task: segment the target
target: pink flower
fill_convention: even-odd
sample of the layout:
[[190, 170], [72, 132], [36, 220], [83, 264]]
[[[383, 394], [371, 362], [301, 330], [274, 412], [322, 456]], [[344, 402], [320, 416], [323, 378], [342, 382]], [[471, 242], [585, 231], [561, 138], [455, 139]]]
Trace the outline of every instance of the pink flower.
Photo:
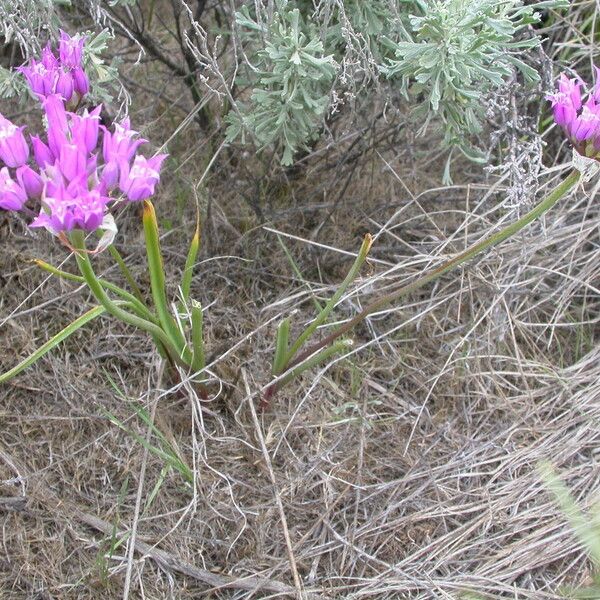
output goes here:
[[43, 181], [40, 175], [37, 173], [27, 165], [23, 165], [16, 170], [17, 180], [22, 188], [30, 198], [38, 198], [41, 196], [43, 189]]
[[[18, 127], [0, 115], [0, 157], [7, 165], [0, 170], [0, 209], [21, 210], [28, 199], [37, 202], [39, 213], [32, 223], [31, 227], [43, 227], [56, 234], [77, 229], [89, 231], [108, 226], [111, 204], [120, 201], [123, 193], [130, 201], [145, 200], [153, 194], [160, 177], [161, 166], [167, 155], [161, 154], [149, 159], [136, 154], [140, 146], [148, 142], [131, 129], [129, 118], [113, 125], [111, 131], [100, 124], [101, 106], [76, 112], [68, 112], [66, 105], [72, 95], [87, 93], [90, 84], [82, 67], [84, 39], [61, 32], [58, 58], [47, 45], [38, 61], [34, 60], [20, 69], [39, 98], [44, 112], [46, 136], [42, 139], [34, 135], [30, 136], [35, 165], [28, 164], [29, 147], [23, 134], [23, 127]], [[98, 147], [100, 128], [103, 133], [101, 153]], [[8, 168], [15, 169], [13, 176]]]
[[34, 159], [41, 169], [45, 168], [48, 165], [53, 165], [55, 161], [55, 157], [50, 149], [39, 137], [35, 136], [31, 136], [32, 145], [33, 147]]
[[103, 156], [106, 163], [113, 162], [130, 161], [137, 149], [142, 144], [148, 141], [142, 138], [134, 140], [138, 133], [130, 128], [130, 123], [129, 118], [125, 118], [121, 124], [114, 123], [114, 133], [111, 134], [106, 128], [103, 128], [104, 135], [103, 138]]
[[20, 211], [27, 200], [27, 195], [24, 189], [11, 178], [7, 167], [0, 168], [0, 208], [7, 210], [11, 210]]
[[74, 82], [73, 77], [71, 73], [60, 70], [56, 79], [55, 92], [61, 96], [65, 101], [69, 101], [72, 98], [74, 89]]
[[72, 181], [78, 178], [79, 176], [87, 174], [87, 163], [85, 150], [75, 144], [65, 143], [60, 146], [60, 152], [58, 161], [56, 163], [62, 174], [68, 181]]
[[551, 103], [555, 122], [562, 128], [579, 154], [594, 158], [600, 149], [600, 93], [598, 76], [600, 70], [596, 68], [597, 81], [595, 86], [588, 92], [586, 101], [582, 102], [582, 88], [585, 84], [578, 78], [570, 79], [563, 73], [558, 82], [558, 91], [546, 97]]
[[42, 62], [37, 63], [33, 58], [28, 66], [19, 67], [18, 69], [25, 77], [32, 92], [39, 96], [45, 96], [54, 92], [56, 88], [56, 83], [58, 76], [56, 70], [48, 70]]
[[47, 194], [43, 201], [42, 208], [37, 218], [31, 223], [31, 227], [43, 227], [56, 234], [65, 231], [76, 229], [91, 231], [98, 229], [104, 220], [107, 205], [110, 199], [100, 194], [98, 190], [89, 190], [81, 185], [81, 181], [76, 181], [66, 187], [62, 185], [58, 186], [52, 186], [52, 194]]
[[85, 36], [79, 36], [79, 35], [72, 37], [65, 32], [61, 30], [61, 32], [59, 43], [59, 52], [60, 60], [63, 65], [72, 69], [82, 67], [82, 62], [83, 50], [85, 43]]
[[41, 62], [45, 68], [49, 71], [57, 70], [60, 65], [59, 61], [52, 51], [49, 42], [42, 51]]
[[89, 91], [89, 80], [86, 74], [82, 68], [77, 68], [72, 71], [73, 80], [74, 84], [74, 91], [78, 93], [81, 96], [85, 96]]
[[130, 201], [138, 201], [147, 199], [154, 194], [154, 189], [160, 178], [160, 168], [163, 161], [168, 155], [164, 154], [160, 154], [150, 159], [137, 155], [130, 169], [128, 162], [121, 162], [120, 169], [121, 173], [119, 183], [120, 190], [125, 193]]
[[29, 154], [29, 148], [22, 131], [25, 127], [18, 127], [10, 121], [0, 114], [0, 158], [7, 166], [12, 168], [20, 166], [27, 161]]
[[38, 97], [43, 98], [53, 94], [59, 94], [66, 102], [70, 101], [75, 91], [82, 97], [89, 91], [89, 81], [83, 69], [82, 60], [83, 49], [85, 44], [85, 37], [79, 36], [71, 37], [62, 30], [59, 45], [59, 57], [57, 58], [52, 51], [49, 44], [43, 49], [40, 63], [33, 59], [25, 66], [17, 68], [25, 77], [31, 89]]
[[121, 171], [121, 165], [126, 164], [127, 168], [140, 145], [148, 142], [144, 138], [134, 139], [138, 132], [131, 129], [129, 119], [125, 118], [121, 124], [114, 123], [114, 133], [111, 133], [103, 126], [103, 156], [105, 164], [102, 174], [102, 181], [106, 189], [112, 189], [117, 185]]
[[102, 108], [101, 104], [89, 113], [86, 108], [82, 115], [71, 114], [71, 132], [72, 140], [79, 146], [85, 148], [87, 152], [91, 152], [96, 148], [98, 140], [99, 131], [100, 113]]

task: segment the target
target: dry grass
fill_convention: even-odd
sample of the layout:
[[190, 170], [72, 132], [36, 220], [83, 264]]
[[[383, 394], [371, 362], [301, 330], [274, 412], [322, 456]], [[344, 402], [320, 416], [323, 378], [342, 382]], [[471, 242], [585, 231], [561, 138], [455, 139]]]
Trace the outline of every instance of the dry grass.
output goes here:
[[[190, 127], [180, 131], [169, 149], [177, 157], [157, 204], [158, 216], [171, 224], [162, 241], [172, 284], [182, 267], [195, 209], [191, 191], [202, 177], [198, 198], [206, 212], [204, 249], [192, 290], [206, 308], [206, 336], [213, 380], [223, 385], [210, 402], [201, 402], [186, 385], [170, 386], [147, 339], [108, 318], [90, 325], [0, 391], [0, 517], [2, 521], [1, 598], [95, 598], [141, 598], [459, 598], [469, 591], [481, 598], [559, 599], [561, 586], [586, 581], [591, 566], [535, 471], [540, 460], [551, 460], [584, 507], [596, 497], [600, 473], [596, 452], [600, 435], [599, 234], [600, 205], [592, 183], [561, 203], [547, 217], [461, 271], [408, 298], [404, 305], [374, 316], [357, 332], [354, 353], [286, 387], [266, 411], [258, 410], [258, 390], [268, 382], [275, 323], [294, 308], [296, 326], [313, 318], [312, 297], [325, 298], [344, 274], [365, 230], [377, 234], [371, 262], [353, 291], [337, 308], [336, 319], [349, 318], [375, 291], [411, 279], [523, 210], [508, 201], [503, 179], [485, 178], [478, 167], [466, 164], [457, 169], [455, 187], [439, 187], [440, 164], [430, 162], [430, 144], [415, 143], [408, 132], [364, 136], [360, 160], [348, 161], [354, 142], [305, 158], [305, 171], [262, 182], [257, 160], [240, 161], [221, 149], [214, 169], [203, 174], [215, 150]], [[49, 280], [26, 261], [36, 255], [73, 267], [64, 248], [4, 217], [0, 225], [2, 370], [14, 363], [83, 311], [91, 299], [74, 284]], [[143, 278], [143, 244], [134, 209], [121, 219], [121, 244], [132, 270]], [[138, 415], [144, 406], [172, 449], [193, 471], [192, 484], [138, 440], [166, 449]], [[176, 129], [159, 104], [139, 112], [133, 121], [147, 123], [146, 136]], [[268, 199], [269, 230], [260, 226], [252, 211], [252, 193]], [[305, 279], [296, 279], [273, 230], [302, 238], [283, 237]], [[559, 165], [541, 173], [539, 194], [552, 187], [565, 172]], [[98, 271], [119, 279], [107, 256], [99, 256]], [[106, 413], [114, 414], [137, 439], [112, 423]]]

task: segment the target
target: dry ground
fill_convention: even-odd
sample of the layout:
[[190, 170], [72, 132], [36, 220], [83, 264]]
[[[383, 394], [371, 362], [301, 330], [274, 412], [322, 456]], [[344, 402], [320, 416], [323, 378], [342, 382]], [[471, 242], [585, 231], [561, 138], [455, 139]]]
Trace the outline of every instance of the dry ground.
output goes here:
[[[350, 167], [330, 168], [344, 152], [327, 152], [289, 180], [252, 178], [253, 156], [237, 163], [224, 151], [197, 194], [205, 217], [204, 246], [192, 292], [206, 307], [206, 339], [216, 393], [209, 402], [200, 401], [188, 388], [169, 384], [148, 339], [107, 318], [90, 325], [0, 390], [0, 517], [1, 521], [0, 596], [4, 598], [121, 598], [129, 585], [131, 598], [275, 598], [303, 594], [316, 598], [459, 598], [472, 591], [481, 598], [558, 599], [563, 585], [587, 580], [590, 565], [535, 470], [540, 460], [551, 460], [584, 507], [594, 500], [600, 475], [597, 448], [600, 435], [599, 248], [600, 205], [591, 182], [564, 201], [545, 218], [462, 271], [446, 277], [371, 320], [357, 332], [354, 353], [287, 386], [266, 410], [259, 409], [258, 392], [268, 381], [276, 322], [294, 308], [297, 326], [314, 315], [313, 297], [326, 298], [343, 276], [366, 230], [376, 235], [372, 259], [352, 293], [337, 307], [336, 319], [345, 319], [379, 289], [411, 278], [525, 210], [508, 202], [504, 179], [489, 177], [471, 163], [458, 168], [456, 186], [440, 187], [441, 166], [407, 134], [393, 153], [368, 153]], [[0, 215], [0, 363], [4, 371], [85, 310], [92, 299], [75, 284], [50, 279], [27, 261], [37, 255], [73, 270], [67, 251], [44, 233], [28, 231], [21, 223]], [[174, 296], [195, 214], [193, 190], [214, 151], [190, 127], [168, 147], [174, 156], [156, 204], [165, 231], [163, 245]], [[122, 217], [118, 245], [143, 283], [143, 248], [138, 216], [134, 207]], [[146, 123], [146, 137], [172, 131], [159, 105], [135, 110], [134, 123]], [[250, 206], [259, 199], [271, 228], [306, 240], [282, 237], [304, 279], [297, 278], [274, 232], [261, 227]], [[148, 448], [171, 451], [194, 472], [192, 484], [175, 468]], [[540, 175], [539, 194], [551, 188], [567, 171], [558, 165]], [[119, 279], [107, 255], [96, 258], [98, 272]], [[149, 430], [139, 411], [143, 406], [158, 428]]]

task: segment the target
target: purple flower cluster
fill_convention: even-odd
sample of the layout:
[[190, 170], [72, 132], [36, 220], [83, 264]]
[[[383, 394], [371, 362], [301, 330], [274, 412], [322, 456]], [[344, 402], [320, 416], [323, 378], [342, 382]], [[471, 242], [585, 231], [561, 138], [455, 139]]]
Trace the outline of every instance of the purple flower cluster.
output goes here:
[[100, 123], [101, 105], [90, 111], [71, 112], [66, 108], [76, 92], [78, 105], [89, 86], [81, 64], [84, 39], [71, 38], [62, 31], [58, 59], [47, 46], [41, 62], [31, 61], [31, 65], [21, 68], [33, 91], [40, 99], [46, 122], [46, 141], [37, 136], [30, 136], [32, 157], [30, 162], [30, 147], [23, 132], [24, 127], [18, 127], [0, 114], [0, 160], [5, 164], [0, 169], [0, 208], [13, 211], [25, 210], [30, 213], [37, 202], [39, 213], [32, 221], [31, 227], [44, 227], [55, 234], [76, 229], [91, 231], [101, 228], [114, 203], [122, 200], [139, 201], [150, 197], [159, 181], [161, 165], [167, 155], [161, 154], [149, 159], [137, 154], [138, 147], [148, 141], [137, 137], [137, 132], [131, 129], [128, 118], [114, 125], [111, 131]]
[[40, 62], [32, 59], [29, 64], [18, 69], [26, 78], [31, 89], [37, 96], [46, 97], [53, 94], [60, 94], [68, 103], [76, 92], [81, 99], [89, 90], [89, 81], [84, 71], [82, 61], [85, 38], [81, 36], [71, 37], [62, 30], [59, 42], [59, 57], [55, 56], [49, 45], [42, 51], [42, 56]]
[[551, 102], [555, 121], [563, 130], [579, 153], [590, 158], [597, 158], [600, 154], [600, 69], [596, 68], [596, 83], [587, 94], [587, 98], [584, 102], [582, 97], [586, 94], [583, 81], [578, 78], [569, 78], [563, 73], [558, 82], [558, 91], [545, 97]]

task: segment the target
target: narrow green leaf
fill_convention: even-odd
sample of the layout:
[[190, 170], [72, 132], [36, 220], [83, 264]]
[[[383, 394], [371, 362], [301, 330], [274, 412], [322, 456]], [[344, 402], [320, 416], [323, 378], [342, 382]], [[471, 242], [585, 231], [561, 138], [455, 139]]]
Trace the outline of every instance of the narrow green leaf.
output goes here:
[[288, 364], [302, 346], [310, 337], [315, 332], [319, 326], [325, 322], [329, 315], [349, 286], [356, 277], [362, 265], [365, 261], [372, 244], [372, 238], [368, 233], [364, 239], [359, 252], [347, 276], [321, 312], [300, 335], [296, 340], [287, 353], [284, 363], [284, 367]]
[[192, 335], [192, 347], [193, 351], [192, 364], [192, 369], [194, 372], [198, 372], [204, 369], [205, 364], [203, 338], [203, 313], [201, 305], [193, 300], [191, 311]]
[[147, 258], [150, 276], [153, 299], [162, 328], [169, 338], [171, 342], [183, 355], [184, 361], [189, 364], [191, 357], [182, 334], [169, 311], [166, 296], [164, 269], [160, 247], [158, 227], [156, 216], [152, 202], [145, 200], [143, 214], [143, 223], [147, 253]]
[[[193, 482], [193, 472], [179, 457], [170, 446], [166, 443], [166, 450], [158, 447], [149, 442], [142, 436], [136, 432], [127, 428], [123, 422], [114, 415], [108, 411], [103, 411], [107, 417], [111, 422], [136, 440], [140, 445], [160, 459], [167, 465], [177, 470], [189, 484]], [[145, 423], [151, 428], [152, 432], [156, 434], [158, 432], [162, 442], [164, 438], [155, 425], [151, 424], [145, 419], [141, 417], [138, 407], [133, 407]]]
[[144, 298], [129, 268], [128, 268], [121, 255], [112, 243], [108, 248], [109, 252], [113, 257], [117, 263], [123, 275], [130, 286], [134, 294], [139, 301], [143, 303], [144, 302]]
[[[282, 238], [282, 236], [278, 234], [277, 237], [279, 243], [288, 260], [293, 271], [297, 278], [305, 284], [308, 289], [312, 292], [312, 291], [308, 282], [304, 277], [293, 257]], [[313, 294], [312, 296], [313, 302], [315, 305], [317, 311], [322, 311], [323, 307], [318, 300]]]
[[288, 351], [290, 326], [290, 319], [286, 318], [278, 326], [276, 342], [276, 349], [272, 371], [275, 376], [279, 375], [285, 367], [285, 359]]
[[[152, 322], [157, 323], [157, 319], [144, 304], [133, 295], [118, 286], [106, 281], [100, 279], [99, 282], [104, 289], [111, 291], [126, 301], [130, 303], [137, 313], [142, 317]], [[50, 273], [64, 279], [80, 283], [86, 283], [85, 277], [77, 275], [61, 270], [42, 260], [38, 259], [32, 260], [37, 266]]]
[[593, 520], [586, 516], [577, 505], [565, 484], [561, 480], [553, 468], [549, 463], [545, 462], [540, 465], [539, 470], [544, 482], [554, 495], [564, 515], [568, 520], [576, 536], [585, 547], [597, 564], [600, 564], [600, 536], [597, 529], [593, 525]]
[[8, 371], [0, 375], [0, 384], [8, 381], [25, 369], [33, 364], [56, 346], [90, 321], [103, 314], [107, 310], [102, 306], [96, 306], [85, 313], [62, 330], [45, 343], [36, 351], [20, 363]]
[[280, 389], [285, 385], [305, 371], [323, 363], [335, 354], [346, 351], [353, 346], [353, 340], [344, 339], [342, 340], [337, 340], [330, 345], [290, 370], [290, 371], [282, 380], [277, 383], [277, 389]]
[[200, 246], [200, 219], [199, 214], [197, 211], [196, 226], [194, 235], [191, 241], [187, 256], [181, 284], [182, 293], [184, 302], [187, 303], [189, 299], [193, 271]]
[[128, 302], [114, 301], [107, 295], [103, 286], [95, 273], [86, 248], [84, 232], [80, 230], [73, 230], [70, 236], [70, 241], [76, 250], [75, 256], [78, 267], [92, 293], [105, 309], [109, 313], [122, 321], [149, 333], [155, 340], [159, 340], [172, 361], [184, 366], [189, 366], [180, 355], [180, 351], [174, 345], [168, 334], [158, 325], [154, 322], [141, 317], [123, 308], [131, 309], [132, 305]]

